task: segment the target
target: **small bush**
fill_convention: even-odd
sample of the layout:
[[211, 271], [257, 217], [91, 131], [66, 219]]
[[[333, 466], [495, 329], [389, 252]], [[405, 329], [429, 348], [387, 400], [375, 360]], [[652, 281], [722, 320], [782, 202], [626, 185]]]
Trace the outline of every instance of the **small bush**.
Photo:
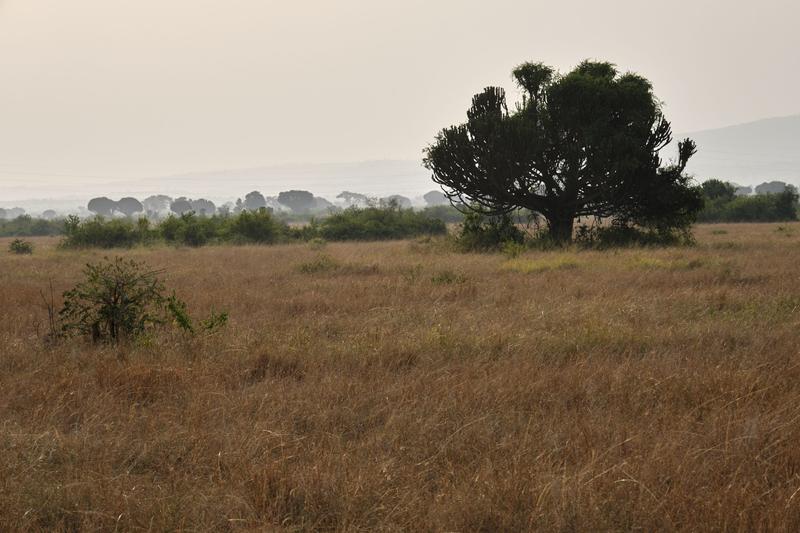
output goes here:
[[[173, 294], [168, 296], [160, 277], [161, 271], [151, 270], [143, 263], [118, 257], [113, 260], [106, 259], [101, 263], [87, 264], [84, 270], [85, 280], [64, 293], [64, 303], [59, 315], [62, 333], [66, 336], [77, 335], [89, 338], [93, 341], [117, 343], [121, 340], [134, 338], [155, 327], [171, 323], [190, 333], [196, 331], [187, 312], [186, 305]], [[227, 321], [227, 313], [213, 314], [209, 319], [200, 323], [202, 328], [208, 330], [223, 326]]]
[[10, 243], [9, 248], [9, 252], [20, 255], [29, 255], [33, 253], [34, 246], [31, 242], [20, 239], [15, 239]]

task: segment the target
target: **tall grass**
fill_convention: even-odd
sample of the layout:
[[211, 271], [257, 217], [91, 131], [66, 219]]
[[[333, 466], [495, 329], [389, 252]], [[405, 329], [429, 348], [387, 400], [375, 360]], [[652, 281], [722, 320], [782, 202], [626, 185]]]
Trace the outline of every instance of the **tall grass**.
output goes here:
[[503, 254], [426, 253], [403, 242], [327, 243], [322, 253], [305, 245], [132, 249], [121, 254], [165, 270], [170, 285], [202, 316], [220, 307], [229, 311], [229, 326], [213, 335], [183, 336], [166, 331], [114, 347], [70, 341], [56, 344], [41, 342], [48, 318], [38, 296], [52, 279], [56, 295], [81, 279], [81, 266], [102, 254], [93, 250], [60, 253], [48, 239], [36, 239], [34, 256], [0, 255], [0, 530], [162, 530], [659, 531], [795, 531], [800, 529], [800, 363], [798, 357], [800, 225], [784, 224], [792, 232], [776, 232], [776, 225], [736, 225], [698, 228], [696, 247], [599, 251], [522, 252], [512, 268]]

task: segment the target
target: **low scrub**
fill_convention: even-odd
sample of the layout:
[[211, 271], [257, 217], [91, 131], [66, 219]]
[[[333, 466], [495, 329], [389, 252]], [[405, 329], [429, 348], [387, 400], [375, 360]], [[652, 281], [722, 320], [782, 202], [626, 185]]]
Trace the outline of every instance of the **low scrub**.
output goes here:
[[29, 255], [33, 253], [34, 246], [31, 242], [20, 239], [14, 239], [9, 245], [9, 252], [14, 254], [21, 255]]
[[404, 209], [393, 206], [382, 208], [377, 207], [357, 208], [350, 208], [332, 215], [320, 222], [319, 227], [319, 235], [326, 240], [335, 241], [357, 240], [362, 241], [400, 239], [424, 235], [437, 235], [446, 234], [447, 230], [445, 223], [441, 219], [433, 218], [422, 212], [416, 212], [410, 209]]
[[47, 220], [26, 215], [23, 215], [10, 220], [6, 220], [0, 219], [0, 237], [22, 237], [45, 236], [52, 236], [64, 234], [64, 224], [63, 220]]
[[722, 197], [706, 200], [705, 208], [698, 214], [698, 222], [781, 222], [798, 220], [797, 212], [798, 202], [798, 192], [791, 187], [782, 193], [751, 196], [740, 196], [732, 198]]
[[115, 219], [107, 220], [102, 217], [81, 220], [75, 216], [69, 216], [65, 222], [65, 237], [62, 243], [62, 247], [69, 248], [111, 248], [130, 247], [141, 242], [146, 239], [146, 234], [149, 230], [149, 223], [144, 219], [142, 224], [135, 224], [127, 219]]
[[[169, 295], [161, 278], [162, 271], [149, 269], [146, 264], [117, 257], [112, 260], [108, 259], [96, 264], [87, 264], [84, 270], [84, 280], [63, 294], [64, 303], [58, 315], [60, 322], [60, 334], [64, 336], [80, 336], [88, 338], [95, 342], [105, 342], [116, 343], [122, 340], [135, 338], [157, 327], [172, 324], [189, 333], [194, 333], [197, 329], [188, 313], [186, 304], [173, 293]], [[209, 318], [199, 322], [200, 329], [211, 330], [226, 325], [228, 317], [227, 313], [212, 313]]]
[[463, 251], [495, 251], [515, 245], [522, 245], [525, 241], [525, 233], [519, 229], [510, 215], [506, 214], [495, 216], [489, 216], [476, 211], [471, 211], [465, 214], [463, 222], [456, 237], [456, 246]]

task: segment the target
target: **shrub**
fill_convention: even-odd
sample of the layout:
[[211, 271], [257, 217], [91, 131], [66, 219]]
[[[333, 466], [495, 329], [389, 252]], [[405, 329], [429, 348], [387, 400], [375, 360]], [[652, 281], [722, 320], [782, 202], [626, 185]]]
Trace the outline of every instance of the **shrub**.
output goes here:
[[27, 215], [22, 215], [11, 220], [4, 220], [0, 217], [0, 237], [20, 237], [43, 236], [51, 236], [63, 234], [64, 230], [63, 220], [47, 220], [39, 218], [33, 218]]
[[180, 244], [195, 247], [203, 246], [219, 236], [220, 231], [221, 219], [215, 216], [211, 217], [197, 217], [193, 211], [189, 211], [178, 216], [171, 215], [159, 224], [158, 229], [164, 240], [172, 244]]
[[676, 228], [640, 227], [618, 222], [614, 222], [607, 226], [590, 227], [585, 225], [580, 226], [576, 233], [575, 241], [578, 246], [585, 248], [603, 249], [632, 246], [678, 246], [694, 244], [694, 239], [689, 227]]
[[33, 253], [33, 245], [31, 242], [20, 239], [15, 239], [10, 243], [9, 248], [9, 252], [16, 254], [23, 255], [29, 255]]
[[81, 220], [74, 216], [69, 216], [65, 222], [65, 238], [62, 242], [62, 247], [73, 248], [82, 248], [93, 247], [104, 248], [129, 247], [141, 241], [142, 236], [139, 227], [129, 220], [118, 219], [106, 220], [99, 216], [91, 219]]
[[[188, 333], [196, 331], [187, 312], [186, 305], [173, 294], [167, 296], [165, 287], [159, 276], [162, 271], [152, 270], [142, 263], [117, 257], [113, 260], [106, 259], [101, 263], [87, 264], [84, 270], [85, 279], [72, 289], [64, 293], [64, 303], [59, 315], [62, 333], [66, 335], [78, 335], [90, 338], [95, 342], [107, 342], [116, 343], [123, 339], [134, 338], [157, 326], [173, 323]], [[213, 314], [209, 319], [201, 322], [202, 329], [212, 329], [227, 323], [227, 313]]]
[[264, 244], [269, 244], [274, 243], [281, 239], [286, 233], [286, 225], [276, 220], [266, 208], [262, 208], [257, 211], [244, 211], [237, 216], [227, 221], [227, 237], [232, 240], [238, 242], [250, 242]]
[[458, 234], [456, 238], [456, 242], [459, 248], [464, 251], [495, 251], [507, 247], [509, 243], [523, 244], [525, 240], [525, 235], [514, 223], [510, 215], [506, 214], [495, 216], [488, 216], [475, 211], [466, 213]]
[[705, 207], [698, 215], [698, 222], [776, 222], [793, 221], [798, 219], [797, 212], [798, 193], [793, 187], [789, 187], [783, 192], [775, 194], [769, 194], [753, 196], [739, 196], [730, 200], [723, 198], [707, 199]]
[[359, 208], [353, 207], [332, 215], [320, 222], [319, 227], [320, 236], [328, 240], [378, 240], [399, 239], [422, 235], [446, 234], [447, 230], [445, 223], [441, 220], [432, 218], [424, 213], [392, 206], [382, 208], [376, 207]]

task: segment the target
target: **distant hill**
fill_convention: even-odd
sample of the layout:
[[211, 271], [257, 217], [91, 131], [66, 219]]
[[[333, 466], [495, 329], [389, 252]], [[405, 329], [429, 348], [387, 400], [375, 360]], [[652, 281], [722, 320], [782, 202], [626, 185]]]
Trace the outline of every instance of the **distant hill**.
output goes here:
[[735, 182], [744, 185], [755, 185], [766, 181], [779, 180], [800, 185], [800, 115], [767, 119], [734, 126], [685, 134], [676, 135], [677, 140], [689, 136], [698, 143], [698, 153], [690, 162], [688, 170], [700, 181], [710, 178], [716, 178]]

